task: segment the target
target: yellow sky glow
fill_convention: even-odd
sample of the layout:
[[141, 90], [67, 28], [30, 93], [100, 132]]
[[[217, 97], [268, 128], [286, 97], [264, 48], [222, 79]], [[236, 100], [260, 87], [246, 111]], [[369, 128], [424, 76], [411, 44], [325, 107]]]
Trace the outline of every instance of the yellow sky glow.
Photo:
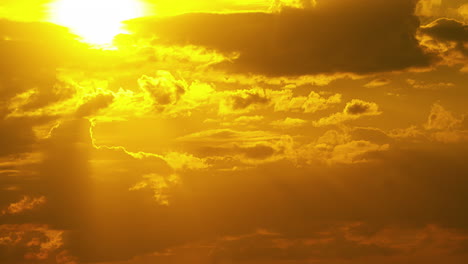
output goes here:
[[113, 38], [117, 35], [125, 32], [122, 27], [123, 21], [143, 16], [144, 12], [144, 6], [140, 1], [134, 0], [60, 0], [52, 4], [51, 9], [51, 22], [70, 28], [76, 34], [83, 38], [84, 42], [100, 46], [108, 45], [112, 43]]

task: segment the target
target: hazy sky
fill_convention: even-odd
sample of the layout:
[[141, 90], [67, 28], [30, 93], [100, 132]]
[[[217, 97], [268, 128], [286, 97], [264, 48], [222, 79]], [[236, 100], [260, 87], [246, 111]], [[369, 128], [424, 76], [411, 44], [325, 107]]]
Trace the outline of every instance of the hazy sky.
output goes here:
[[4, 0], [0, 2], [0, 264], [402, 264], [463, 264], [468, 262], [468, 0], [215, 0], [156, 0], [141, 2], [134, 0]]

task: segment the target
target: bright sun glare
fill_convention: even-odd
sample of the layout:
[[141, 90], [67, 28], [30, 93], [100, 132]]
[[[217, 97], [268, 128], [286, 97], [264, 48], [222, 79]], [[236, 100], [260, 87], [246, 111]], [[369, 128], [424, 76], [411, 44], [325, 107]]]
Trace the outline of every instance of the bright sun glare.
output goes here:
[[92, 44], [101, 46], [110, 45], [115, 36], [125, 32], [122, 28], [122, 21], [131, 19], [143, 16], [144, 8], [142, 2], [135, 0], [59, 0], [51, 5], [51, 22], [70, 28], [76, 34], [83, 38], [83, 41]]

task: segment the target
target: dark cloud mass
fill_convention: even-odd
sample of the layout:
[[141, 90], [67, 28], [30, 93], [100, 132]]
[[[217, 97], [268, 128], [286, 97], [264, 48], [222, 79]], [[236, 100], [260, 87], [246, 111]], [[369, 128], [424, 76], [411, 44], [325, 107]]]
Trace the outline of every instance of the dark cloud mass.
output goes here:
[[371, 105], [365, 102], [361, 102], [357, 101], [347, 105], [344, 111], [349, 114], [354, 115], [358, 115], [363, 114], [367, 112], [371, 109]]
[[468, 25], [465, 24], [456, 20], [450, 19], [442, 18], [433, 22], [427, 26], [421, 29], [422, 32], [439, 40], [450, 41], [468, 41]]
[[142, 34], [158, 36], [158, 42], [183, 45], [188, 44], [199, 45], [225, 52], [239, 52], [240, 57], [232, 62], [226, 62], [219, 66], [237, 72], [246, 72], [270, 75], [298, 75], [341, 72], [364, 73], [398, 70], [414, 67], [424, 67], [430, 64], [431, 56], [423, 52], [414, 36], [419, 26], [418, 18], [413, 15], [415, 1], [403, 0], [391, 1], [377, 0], [338, 1], [318, 1], [316, 7], [307, 9], [298, 9], [284, 8], [279, 13], [215, 14], [190, 14], [164, 19], [146, 19], [130, 22], [132, 27]]

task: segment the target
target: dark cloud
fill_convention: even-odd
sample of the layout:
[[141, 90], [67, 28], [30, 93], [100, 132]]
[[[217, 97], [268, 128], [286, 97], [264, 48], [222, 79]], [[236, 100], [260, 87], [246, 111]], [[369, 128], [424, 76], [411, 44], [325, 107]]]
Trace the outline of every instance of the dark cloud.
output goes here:
[[86, 117], [92, 115], [94, 115], [100, 110], [107, 107], [113, 102], [114, 98], [112, 95], [105, 95], [101, 94], [91, 99], [79, 107], [76, 111], [76, 115], [79, 117]]
[[15, 154], [31, 151], [35, 142], [36, 142], [36, 138], [32, 129], [34, 122], [23, 120], [13, 119], [15, 120], [0, 120], [0, 145], [2, 146], [0, 149], [0, 156]]
[[352, 104], [348, 104], [345, 109], [344, 112], [351, 115], [361, 115], [366, 113], [370, 111], [371, 109], [371, 105], [365, 102], [364, 102], [357, 101]]
[[341, 72], [364, 73], [398, 70], [429, 65], [432, 58], [421, 50], [414, 36], [419, 26], [418, 18], [413, 15], [415, 1], [406, 0], [388, 1], [378, 0], [338, 1], [318, 1], [316, 8], [300, 9], [284, 8], [280, 13], [205, 14], [190, 14], [162, 19], [144, 19], [131, 22], [130, 27], [139, 34], [148, 36], [155, 35], [159, 37], [157, 43], [165, 43], [183, 45], [190, 44], [203, 46], [225, 52], [240, 52], [240, 57], [232, 62], [225, 62], [221, 66], [233, 71], [244, 73], [248, 72], [270, 75], [298, 75]]
[[238, 131], [227, 129], [221, 129], [217, 130], [210, 130], [192, 134], [179, 138], [178, 141], [186, 147], [190, 148], [197, 156], [217, 158], [220, 157], [229, 157], [229, 159], [239, 160], [242, 163], [253, 163], [273, 161], [286, 157], [292, 145], [292, 139], [287, 136], [280, 136], [276, 134], [268, 133], [260, 131]]
[[465, 42], [468, 41], [468, 25], [453, 19], [441, 18], [422, 28], [421, 27], [421, 32], [426, 34], [439, 40], [448, 41], [457, 41], [455, 42], [461, 41]]
[[257, 261], [261, 260], [274, 261], [305, 261], [316, 258], [325, 259], [353, 259], [361, 257], [378, 256], [389, 256], [397, 253], [399, 251], [392, 248], [387, 248], [371, 243], [364, 244], [357, 241], [353, 241], [346, 238], [338, 232], [331, 232], [330, 236], [324, 236], [316, 235], [309, 238], [310, 243], [302, 240], [290, 240], [277, 234], [265, 235], [260, 234], [237, 238], [230, 239], [219, 242], [213, 250], [212, 257], [215, 263], [232, 260], [237, 261]]
[[80, 57], [77, 53], [78, 50], [82, 52], [85, 45], [76, 41], [76, 36], [69, 33], [67, 29], [53, 24], [34, 22], [19, 22], [2, 19], [0, 19], [0, 55], [2, 59], [0, 63], [0, 78], [5, 79], [13, 79], [16, 77], [49, 77], [50, 74], [55, 74], [56, 67], [68, 64], [72, 58], [76, 59]]
[[[93, 50], [86, 44], [77, 41], [77, 36], [70, 33], [66, 28], [49, 23], [33, 22], [20, 22], [0, 19], [0, 65], [0, 115], [7, 114], [12, 110], [19, 110], [32, 111], [69, 98], [75, 94], [75, 87], [58, 78], [58, 70], [70, 67], [76, 67], [80, 69], [89, 69], [101, 61], [104, 51]], [[21, 109], [8, 109], [12, 98], [26, 92], [30, 93], [28, 100], [21, 105]]]
[[468, 25], [462, 22], [453, 19], [441, 18], [420, 29], [421, 33], [425, 34], [431, 37], [437, 41], [444, 42], [452, 42], [457, 45], [453, 48], [458, 51], [466, 57], [468, 57], [468, 50], [466, 46], [468, 42]]
[[388, 143], [392, 141], [392, 140], [384, 131], [377, 129], [373, 128], [357, 127], [352, 130], [351, 133], [354, 139], [365, 140], [381, 144], [384, 143]]
[[262, 228], [277, 234], [286, 241], [309, 240], [319, 239], [320, 243], [293, 243], [286, 247], [277, 245], [278, 239], [236, 239], [218, 244], [215, 256], [221, 260], [252, 261], [265, 259], [270, 260], [298, 260], [312, 258], [361, 258], [369, 256], [384, 257], [400, 253], [394, 249], [364, 241], [359, 242], [338, 234], [320, 240], [327, 230], [339, 223], [362, 222], [365, 226], [352, 232], [356, 235], [366, 236], [393, 226], [418, 229], [433, 224], [456, 230], [468, 230], [466, 208], [467, 180], [465, 176], [468, 170], [463, 158], [468, 152], [465, 146], [456, 147], [442, 146], [426, 151], [417, 146], [412, 146], [412, 151], [402, 148], [379, 154], [378, 163], [359, 164], [330, 167], [294, 167], [288, 162], [279, 162], [240, 172], [232, 171], [207, 173], [203, 171], [187, 173], [182, 177], [183, 187], [170, 189], [171, 207], [162, 207], [155, 205], [150, 192], [128, 192], [128, 186], [117, 181], [99, 190], [100, 198], [93, 203], [95, 219], [75, 234], [67, 247], [84, 262], [128, 260], [132, 257], [200, 241], [205, 241], [221, 236], [241, 236]]
[[363, 101], [358, 99], [354, 99], [348, 102], [342, 112], [336, 113], [327, 117], [322, 118], [318, 121], [314, 121], [314, 125], [317, 126], [335, 125], [351, 120], [355, 120], [365, 116], [376, 116], [381, 114], [382, 112], [379, 111], [379, 107], [376, 103]]
[[243, 95], [233, 95], [232, 98], [232, 108], [235, 110], [244, 109], [250, 106], [250, 105], [254, 105], [256, 104], [261, 105], [268, 104], [271, 100], [259, 94], [251, 92], [247, 92]]
[[25, 263], [29, 261], [34, 261], [40, 263], [46, 263], [46, 259], [50, 257], [50, 255], [55, 255], [53, 251], [61, 247], [60, 232], [56, 232], [52, 230], [48, 230], [47, 226], [35, 225], [0, 225], [0, 238], [2, 242], [0, 242], [0, 260], [4, 263]]
[[157, 72], [155, 77], [144, 76], [139, 79], [138, 82], [141, 88], [142, 89], [150, 94], [151, 97], [154, 101], [157, 106], [161, 105], [164, 106], [177, 103], [181, 96], [185, 94], [188, 85], [181, 80], [176, 80], [173, 76], [166, 72]]
[[[70, 59], [76, 55], [74, 49], [79, 47], [83, 48], [66, 29], [55, 25], [44, 23], [34, 23], [18, 22], [0, 19], [0, 132], [0, 142], [1, 146], [0, 155], [31, 151], [37, 140], [32, 128], [51, 121], [55, 118], [46, 115], [29, 117], [25, 116], [8, 116], [12, 113], [26, 111], [32, 111], [71, 97], [75, 92], [57, 79], [57, 68], [68, 64]], [[13, 104], [15, 98], [24, 93], [23, 99], [18, 99], [19, 104]]]
[[[215, 260], [228, 261], [305, 261], [310, 258], [327, 259], [354, 259], [358, 261], [371, 256], [384, 258], [404, 254], [393, 248], [378, 244], [374, 241], [357, 241], [339, 233], [328, 233], [331, 227], [345, 223], [361, 222], [365, 226], [353, 231], [353, 235], [368, 236], [379, 232], [390, 226], [395, 226], [418, 230], [428, 225], [435, 225], [463, 232], [468, 230], [467, 198], [468, 190], [468, 167], [465, 161], [468, 150], [466, 144], [404, 144], [392, 146], [388, 151], [368, 154], [374, 162], [353, 164], [300, 166], [289, 161], [266, 163], [247, 170], [234, 170], [188, 171], [180, 175], [183, 184], [169, 188], [170, 206], [157, 205], [152, 190], [129, 191], [145, 174], [169, 175], [174, 172], [160, 158], [135, 159], [118, 148], [95, 149], [91, 142], [89, 121], [82, 119], [74, 119], [62, 123], [43, 144], [44, 160], [39, 166], [40, 176], [35, 178], [34, 192], [46, 196], [47, 201], [35, 215], [12, 216], [1, 220], [18, 223], [32, 221], [51, 225], [51, 229], [68, 230], [63, 247], [82, 262], [119, 261], [131, 260], [133, 257], [201, 241], [212, 241], [219, 237], [228, 236], [239, 237], [264, 228], [278, 237], [242, 238], [220, 242], [212, 253]], [[263, 142], [277, 142], [279, 136], [259, 131], [242, 132], [225, 129], [195, 133], [180, 139], [187, 144], [223, 146], [246, 143], [241, 151], [251, 159], [264, 159], [271, 155], [270, 146]], [[387, 141], [381, 131], [361, 128], [351, 131], [359, 138]], [[26, 249], [23, 245], [17, 247], [19, 254], [7, 255], [11, 261], [19, 259]]]

